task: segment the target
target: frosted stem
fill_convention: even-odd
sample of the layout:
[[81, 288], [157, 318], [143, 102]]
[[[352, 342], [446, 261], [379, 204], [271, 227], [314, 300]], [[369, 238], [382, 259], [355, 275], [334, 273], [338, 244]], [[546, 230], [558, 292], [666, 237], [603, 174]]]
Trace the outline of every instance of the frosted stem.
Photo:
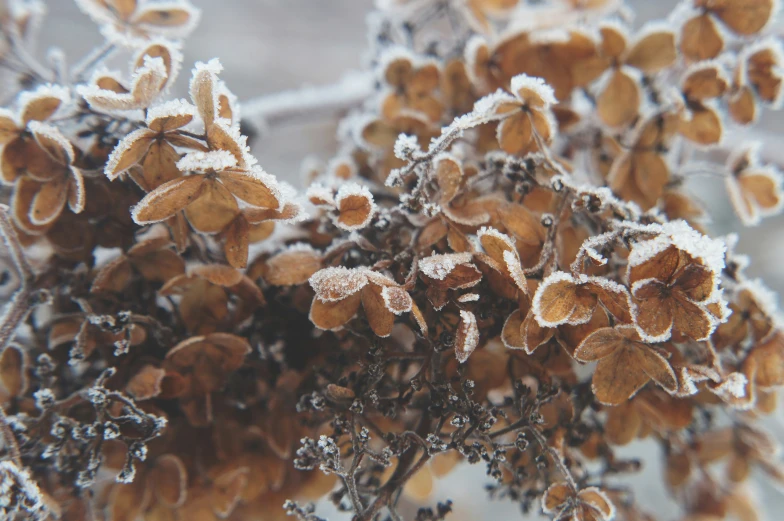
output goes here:
[[320, 86], [309, 86], [294, 90], [280, 92], [251, 99], [242, 103], [242, 111], [243, 117], [264, 127], [289, 123], [293, 121], [310, 121], [333, 117], [351, 108], [358, 106], [371, 95], [374, 85], [373, 76], [369, 73], [354, 72], [345, 76], [337, 83]]

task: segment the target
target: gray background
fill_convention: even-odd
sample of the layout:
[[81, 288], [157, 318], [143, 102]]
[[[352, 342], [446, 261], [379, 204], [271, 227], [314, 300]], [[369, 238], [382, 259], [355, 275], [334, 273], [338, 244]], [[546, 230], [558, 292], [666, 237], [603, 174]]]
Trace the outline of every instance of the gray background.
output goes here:
[[[178, 95], [184, 95], [187, 82], [187, 68], [195, 61], [220, 57], [225, 69], [222, 77], [241, 100], [305, 85], [318, 85], [337, 81], [347, 70], [360, 68], [366, 43], [365, 16], [372, 7], [372, 0], [192, 0], [203, 12], [201, 26], [187, 42], [184, 71], [178, 83]], [[299, 185], [300, 164], [305, 152], [326, 160], [334, 149], [335, 121], [273, 128], [254, 144], [254, 151], [263, 167], [283, 179]], [[63, 46], [70, 60], [75, 61], [102, 39], [89, 19], [78, 11], [70, 0], [48, 0], [50, 13], [42, 32], [42, 50], [53, 44]], [[760, 227], [743, 231], [739, 250], [752, 256], [751, 274], [762, 276], [780, 294], [784, 289], [784, 217], [766, 220]], [[482, 468], [459, 470], [439, 483], [435, 499], [451, 497], [459, 502], [453, 520], [518, 518], [514, 505], [488, 504], [481, 490]], [[743, 229], [733, 217], [719, 179], [706, 179], [694, 188], [714, 215], [713, 232], [722, 234]], [[667, 504], [666, 495], [659, 480], [649, 478], [659, 464], [656, 458], [648, 458], [649, 471], [630, 479], [643, 492], [643, 501], [659, 519], [675, 519], [678, 513], [661, 506]], [[784, 159], [779, 143], [784, 126], [781, 114], [767, 112], [761, 121], [768, 152]], [[638, 21], [665, 16], [676, 2], [672, 0], [638, 0], [629, 2], [638, 12]], [[770, 513], [784, 505], [779, 494], [765, 484], [762, 499]], [[644, 443], [624, 449], [627, 454], [652, 453]], [[781, 434], [781, 416], [772, 420], [772, 427]], [[781, 519], [780, 515], [769, 515], [770, 520]]]

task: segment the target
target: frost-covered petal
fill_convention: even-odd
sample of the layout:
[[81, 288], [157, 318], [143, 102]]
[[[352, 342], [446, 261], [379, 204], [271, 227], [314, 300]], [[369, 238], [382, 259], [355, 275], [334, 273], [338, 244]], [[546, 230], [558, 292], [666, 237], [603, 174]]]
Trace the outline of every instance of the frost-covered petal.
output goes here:
[[354, 183], [346, 183], [341, 186], [335, 198], [335, 204], [338, 211], [338, 215], [335, 224], [339, 227], [348, 231], [352, 231], [361, 229], [368, 225], [377, 211], [373, 196], [367, 187]]
[[148, 129], [137, 129], [129, 134], [118, 143], [112, 151], [107, 161], [104, 171], [105, 175], [111, 180], [115, 179], [121, 174], [140, 162], [149, 149], [153, 141], [155, 134]]
[[73, 146], [57, 127], [31, 120], [28, 124], [28, 128], [32, 133], [36, 141], [40, 146], [44, 150], [56, 161], [62, 165], [70, 165], [74, 160], [75, 156]]
[[196, 63], [190, 85], [190, 92], [191, 98], [199, 113], [207, 129], [215, 122], [219, 102], [217, 85], [218, 83], [218, 75], [223, 69], [219, 60], [213, 59], [206, 63], [200, 62]]
[[148, 110], [146, 120], [148, 127], [155, 132], [166, 132], [183, 127], [191, 122], [195, 116], [196, 112], [196, 108], [189, 103], [183, 100], [172, 100], [153, 106]]
[[255, 207], [262, 208], [281, 210], [285, 202], [280, 186], [275, 176], [269, 174], [257, 167], [249, 171], [237, 171], [227, 170], [220, 173], [219, 178], [234, 196]]
[[455, 337], [455, 351], [457, 360], [461, 363], [465, 363], [479, 344], [479, 331], [475, 315], [468, 311], [460, 310], [460, 322]]
[[204, 187], [205, 177], [198, 175], [192, 175], [179, 178], [165, 183], [148, 194], [133, 208], [131, 215], [137, 224], [148, 224], [161, 221], [174, 215], [185, 208], [199, 197]]
[[340, 267], [333, 267], [325, 268], [317, 272], [310, 277], [309, 282], [316, 294], [317, 299], [327, 302], [333, 302], [341, 300], [360, 291], [366, 285], [369, 283], [365, 269], [352, 269]]

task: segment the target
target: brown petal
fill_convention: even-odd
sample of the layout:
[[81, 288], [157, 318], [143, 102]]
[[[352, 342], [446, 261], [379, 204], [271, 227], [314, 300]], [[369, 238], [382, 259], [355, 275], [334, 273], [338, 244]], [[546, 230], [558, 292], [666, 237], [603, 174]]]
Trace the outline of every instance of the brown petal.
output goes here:
[[142, 168], [144, 184], [143, 188], [148, 191], [152, 191], [167, 182], [174, 180], [182, 175], [176, 165], [180, 158], [180, 154], [176, 151], [172, 145], [166, 141], [154, 141], [147, 151], [142, 164]]
[[292, 250], [282, 252], [272, 257], [266, 261], [266, 269], [264, 273], [264, 278], [269, 284], [283, 286], [287, 286], [303, 284], [315, 273], [320, 269], [322, 265], [321, 254], [315, 250], [309, 249], [304, 249], [300, 250]]
[[676, 376], [668, 361], [664, 357], [654, 350], [646, 347], [640, 344], [635, 351], [637, 355], [638, 362], [637, 366], [656, 383], [666, 390], [672, 393], [678, 389], [678, 384]]
[[680, 133], [687, 139], [700, 145], [712, 145], [720, 142], [723, 134], [723, 125], [721, 119], [716, 111], [709, 107], [701, 105], [696, 105], [691, 107], [690, 114], [691, 117], [682, 119], [679, 129]]
[[310, 279], [310, 284], [316, 293], [317, 298], [324, 301], [339, 301], [360, 291], [368, 282], [368, 278], [365, 270], [357, 269], [351, 269], [343, 267], [330, 267], [318, 271]]
[[609, 410], [605, 426], [605, 431], [608, 441], [613, 444], [622, 446], [631, 443], [638, 435], [642, 426], [642, 419], [640, 415], [634, 408], [634, 401], [620, 405]]
[[774, 104], [779, 100], [784, 80], [782, 76], [781, 68], [782, 64], [779, 52], [773, 44], [769, 44], [749, 56], [747, 60], [747, 69], [748, 81], [763, 102]]
[[203, 188], [196, 199], [186, 207], [185, 213], [191, 225], [195, 229], [204, 233], [216, 233], [221, 231], [231, 223], [240, 212], [236, 199], [224, 185], [214, 179], [207, 179], [202, 184]]
[[440, 204], [445, 205], [455, 198], [460, 188], [463, 177], [462, 165], [454, 158], [450, 156], [445, 156], [438, 159], [435, 166], [436, 178], [441, 191]]
[[526, 345], [525, 341], [522, 335], [523, 316], [521, 310], [517, 309], [506, 319], [502, 332], [501, 338], [505, 346], [510, 349], [525, 349]]
[[702, 61], [714, 58], [720, 54], [724, 47], [724, 40], [719, 31], [712, 17], [706, 13], [688, 20], [683, 26], [681, 30], [680, 46], [681, 50], [686, 57], [693, 61]]
[[212, 509], [216, 516], [221, 519], [227, 519], [239, 502], [242, 492], [247, 484], [248, 474], [248, 467], [243, 467], [232, 471], [228, 472], [216, 478], [212, 483], [211, 496]]
[[118, 293], [123, 291], [130, 282], [132, 275], [131, 266], [128, 260], [125, 256], [121, 256], [107, 264], [99, 271], [95, 278], [91, 287], [91, 292], [100, 292], [105, 291]]
[[[183, 127], [191, 122], [194, 118], [193, 114], [184, 112], [182, 113], [177, 113], [153, 119], [149, 124], [149, 128], [154, 131], [160, 133], [171, 131]], [[173, 137], [178, 135], [175, 134]]]
[[158, 251], [152, 252], [142, 257], [133, 259], [132, 264], [141, 274], [145, 279], [150, 281], [165, 282], [185, 272], [185, 262], [178, 254], [169, 249], [165, 249]]
[[625, 126], [633, 122], [639, 113], [640, 103], [640, 88], [635, 80], [621, 70], [616, 70], [611, 77], [607, 85], [597, 100], [597, 112], [602, 121], [606, 124], [613, 127]]
[[569, 321], [578, 304], [576, 292], [576, 285], [572, 280], [554, 279], [549, 282], [546, 280], [538, 287], [533, 300], [533, 304], [537, 320], [542, 325], [552, 327]]
[[74, 157], [73, 146], [57, 127], [32, 121], [27, 128], [31, 131], [36, 142], [51, 158], [61, 165], [68, 165], [72, 163]]
[[686, 77], [683, 82], [682, 90], [687, 99], [692, 100], [704, 100], [721, 96], [725, 93], [729, 85], [727, 80], [718, 65], [710, 65], [697, 68]]
[[67, 179], [67, 200], [70, 210], [75, 214], [81, 213], [84, 209], [86, 202], [86, 191], [84, 183], [84, 178], [81, 171], [75, 167], [71, 166], [70, 169], [70, 175]]
[[234, 157], [238, 168], [243, 169], [247, 168], [245, 149], [241, 134], [229, 127], [225, 122], [218, 120], [208, 127], [207, 134], [207, 142], [211, 150], [222, 150], [227, 151]]
[[574, 353], [574, 357], [578, 360], [585, 362], [591, 362], [600, 360], [609, 356], [617, 350], [622, 347], [626, 339], [613, 328], [608, 327], [599, 329], [588, 336], [577, 348]]
[[27, 368], [26, 357], [22, 347], [15, 344], [10, 344], [5, 349], [0, 356], [0, 382], [10, 396], [14, 397], [21, 396], [25, 391], [27, 387], [27, 377], [26, 372]]
[[663, 30], [650, 33], [634, 44], [628, 53], [625, 60], [626, 64], [641, 70], [646, 73], [653, 73], [665, 68], [673, 64], [677, 57], [677, 52], [675, 44], [675, 35], [670, 31]]
[[154, 134], [145, 129], [141, 129], [128, 135], [116, 146], [111, 155], [106, 166], [105, 173], [109, 179], [114, 179], [119, 175], [140, 162], [149, 149], [154, 139]]
[[574, 492], [570, 486], [564, 482], [552, 484], [544, 493], [542, 497], [542, 508], [546, 514], [552, 514], [557, 512], [561, 506], [565, 504], [574, 494]]
[[650, 377], [639, 367], [639, 358], [634, 347], [625, 346], [614, 350], [611, 355], [601, 359], [597, 365], [592, 380], [592, 388], [597, 400], [608, 405], [619, 405], [623, 403], [650, 381]]
[[150, 399], [160, 395], [161, 391], [161, 384], [166, 373], [164, 370], [153, 365], [148, 364], [143, 367], [129, 380], [125, 390], [135, 399], [140, 401]]
[[629, 295], [625, 289], [618, 291], [614, 291], [596, 284], [591, 284], [591, 289], [596, 295], [598, 299], [607, 310], [619, 321], [625, 323], [631, 322]]
[[534, 317], [533, 313], [529, 312], [522, 324], [521, 331], [524, 342], [524, 348], [527, 353], [532, 354], [537, 348], [550, 340], [554, 334], [554, 329], [546, 327], [542, 327]]
[[376, 335], [380, 337], [388, 337], [391, 333], [394, 323], [395, 315], [386, 307], [382, 292], [382, 287], [372, 283], [369, 283], [360, 291], [362, 304], [367, 318], [371, 328]]
[[624, 51], [625, 51], [628, 44], [626, 35], [617, 28], [611, 25], [600, 26], [600, 33], [602, 37], [601, 50], [604, 56], [615, 58], [619, 58]]
[[668, 338], [673, 324], [673, 311], [670, 306], [670, 299], [659, 297], [651, 297], [653, 298], [637, 302], [635, 316], [638, 327], [648, 336], [656, 338]]
[[697, 264], [691, 264], [681, 269], [673, 285], [681, 290], [688, 298], [696, 302], [702, 302], [709, 298], [713, 293], [715, 285], [715, 275], [712, 271], [701, 265]]
[[280, 209], [282, 198], [274, 182], [274, 178], [268, 174], [260, 175], [252, 175], [239, 172], [226, 171], [219, 174], [220, 180], [233, 195], [253, 206], [264, 208]]
[[475, 315], [468, 311], [460, 310], [460, 322], [457, 329], [455, 337], [455, 352], [458, 362], [465, 363], [478, 345], [480, 336]]
[[[167, 76], [168, 76], [168, 81], [172, 81], [173, 77], [173, 62], [172, 53], [177, 51], [169, 45], [162, 43], [153, 43], [144, 49], [136, 55], [135, 69], [138, 69], [144, 66], [145, 57], [155, 58], [159, 58], [163, 61]], [[163, 127], [157, 124], [153, 126], [151, 123], [150, 127], [155, 126], [154, 130], [159, 131]], [[171, 127], [175, 128], [179, 127]]]
[[134, 23], [151, 25], [159, 27], [175, 27], [187, 25], [193, 21], [194, 12], [190, 9], [173, 7], [163, 8], [156, 7], [154, 3], [141, 9], [134, 18]]
[[156, 459], [149, 478], [149, 482], [157, 500], [164, 504], [167, 508], [176, 508], [184, 504], [187, 497], [187, 489], [188, 481], [187, 471], [181, 459], [177, 456], [173, 454], [165, 454]]
[[387, 285], [382, 290], [382, 295], [386, 308], [397, 316], [411, 311], [413, 306], [413, 301], [407, 291], [399, 286]]
[[200, 175], [193, 175], [179, 178], [165, 183], [145, 196], [132, 210], [132, 218], [139, 224], [147, 224], [162, 221], [182, 210], [200, 197], [205, 185], [205, 177]]
[[774, 0], [720, 0], [714, 1], [700, 0], [695, 3], [699, 6], [704, 5], [713, 13], [731, 30], [737, 34], [744, 36], [754, 35], [764, 28], [773, 14]]
[[714, 327], [709, 314], [705, 309], [687, 300], [679, 298], [671, 298], [672, 308], [673, 330], [677, 331], [686, 335], [695, 340], [704, 340], [708, 338], [713, 331]]
[[22, 110], [21, 121], [25, 124], [31, 121], [44, 121], [50, 118], [62, 104], [62, 99], [56, 96], [44, 95], [39, 95], [34, 97], [27, 102]]
[[5, 145], [19, 136], [19, 131], [15, 121], [10, 112], [0, 112], [0, 145]]
[[375, 212], [375, 207], [372, 196], [367, 189], [361, 189], [358, 184], [345, 192], [342, 187], [338, 192], [336, 199], [338, 210], [337, 226], [347, 230], [355, 230], [363, 228], [369, 223]]
[[652, 278], [666, 283], [670, 282], [678, 267], [680, 262], [680, 253], [676, 247], [670, 246], [650, 259], [640, 264], [630, 268], [629, 278], [632, 285], [639, 281]]
[[615, 511], [615, 507], [608, 497], [603, 491], [596, 487], [589, 487], [580, 491], [578, 494], [579, 499], [583, 501], [585, 505], [590, 506], [595, 512], [599, 514], [597, 517], [604, 521], [608, 521], [614, 517]]
[[355, 293], [342, 300], [331, 302], [323, 302], [318, 298], [314, 298], [310, 312], [310, 318], [314, 325], [321, 329], [328, 330], [335, 330], [340, 328], [355, 316], [359, 308], [361, 301], [361, 297], [360, 293]]
[[535, 218], [527, 208], [520, 204], [508, 204], [502, 206], [499, 210], [499, 215], [506, 229], [519, 241], [526, 244], [533, 245], [541, 244], [544, 238], [543, 228], [539, 220]]
[[40, 226], [33, 223], [30, 218], [33, 202], [44, 184], [25, 177], [20, 177], [15, 184], [12, 202], [12, 211], [15, 223], [23, 232], [33, 235], [40, 235], [46, 232], [48, 228], [47, 226]]
[[37, 226], [44, 226], [49, 224], [59, 217], [63, 210], [68, 199], [68, 179], [64, 177], [44, 183], [33, 200], [30, 216], [30, 221]]
[[412, 307], [411, 312], [416, 322], [420, 329], [422, 335], [426, 336], [428, 332], [428, 326], [424, 316], [422, 312], [416, 303], [417, 302], [412, 301]]
[[108, 3], [111, 7], [122, 20], [128, 20], [135, 11], [138, 5], [138, 0], [109, 0]]
[[497, 136], [501, 149], [510, 154], [516, 154], [523, 155], [525, 151], [529, 149], [533, 140], [532, 126], [527, 114], [521, 111], [503, 120], [498, 127]]
[[249, 230], [250, 226], [246, 219], [240, 215], [231, 222], [225, 232], [225, 236], [224, 253], [227, 261], [233, 268], [242, 269], [247, 267], [249, 242]]
[[243, 276], [242, 272], [234, 268], [220, 264], [203, 265], [195, 266], [190, 268], [189, 272], [192, 276], [196, 276], [207, 280], [213, 284], [219, 285], [225, 287], [232, 287], [242, 282]]
[[736, 93], [732, 95], [728, 101], [728, 108], [730, 115], [735, 122], [741, 125], [747, 125], [757, 120], [757, 104], [751, 88], [747, 86], [742, 86]]

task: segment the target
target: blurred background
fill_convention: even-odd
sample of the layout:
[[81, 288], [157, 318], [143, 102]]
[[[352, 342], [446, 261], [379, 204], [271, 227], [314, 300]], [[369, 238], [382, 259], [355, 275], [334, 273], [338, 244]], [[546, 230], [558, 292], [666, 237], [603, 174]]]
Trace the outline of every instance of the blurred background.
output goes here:
[[[308, 85], [322, 85], [338, 81], [348, 71], [361, 68], [366, 47], [366, 17], [373, 7], [373, 0], [191, 0], [203, 10], [200, 28], [187, 40], [184, 69], [176, 86], [178, 96], [187, 96], [188, 68], [195, 62], [220, 57], [225, 69], [221, 76], [240, 101]], [[711, 227], [716, 234], [742, 232], [738, 250], [752, 257], [751, 274], [762, 277], [780, 295], [784, 290], [784, 217], [770, 218], [757, 228], [744, 230], [733, 214], [719, 178], [706, 176], [690, 188], [715, 217]], [[336, 120], [291, 125], [266, 130], [254, 141], [254, 151], [264, 169], [296, 185], [300, 185], [300, 169], [304, 151], [326, 161], [335, 149]], [[439, 482], [429, 504], [450, 497], [458, 501], [457, 513], [449, 518], [457, 521], [476, 519], [519, 519], [519, 509], [513, 504], [489, 501], [482, 490], [485, 481], [483, 465], [462, 467]], [[63, 47], [71, 64], [103, 40], [94, 24], [77, 9], [71, 0], [48, 0], [49, 15], [42, 30], [41, 53], [54, 44]], [[650, 479], [661, 467], [657, 457], [647, 457], [648, 471], [623, 481], [643, 493], [642, 502], [661, 520], [678, 518], [678, 512], [671, 510], [660, 479]], [[784, 119], [781, 113], [766, 111], [760, 126], [760, 133], [752, 137], [764, 140], [766, 154], [784, 166], [784, 148], [778, 144], [784, 137]], [[636, 10], [638, 24], [665, 16], [677, 2], [673, 0], [632, 0], [626, 2]], [[771, 521], [783, 518], [776, 511], [784, 506], [781, 495], [763, 483], [760, 493]], [[637, 443], [625, 448], [624, 455], [654, 454], [652, 450]], [[346, 518], [324, 505], [317, 513], [335, 519]], [[774, 419], [773, 428], [784, 434], [780, 417]], [[773, 30], [781, 34], [783, 26], [780, 22]], [[414, 512], [412, 504], [406, 518]]]

